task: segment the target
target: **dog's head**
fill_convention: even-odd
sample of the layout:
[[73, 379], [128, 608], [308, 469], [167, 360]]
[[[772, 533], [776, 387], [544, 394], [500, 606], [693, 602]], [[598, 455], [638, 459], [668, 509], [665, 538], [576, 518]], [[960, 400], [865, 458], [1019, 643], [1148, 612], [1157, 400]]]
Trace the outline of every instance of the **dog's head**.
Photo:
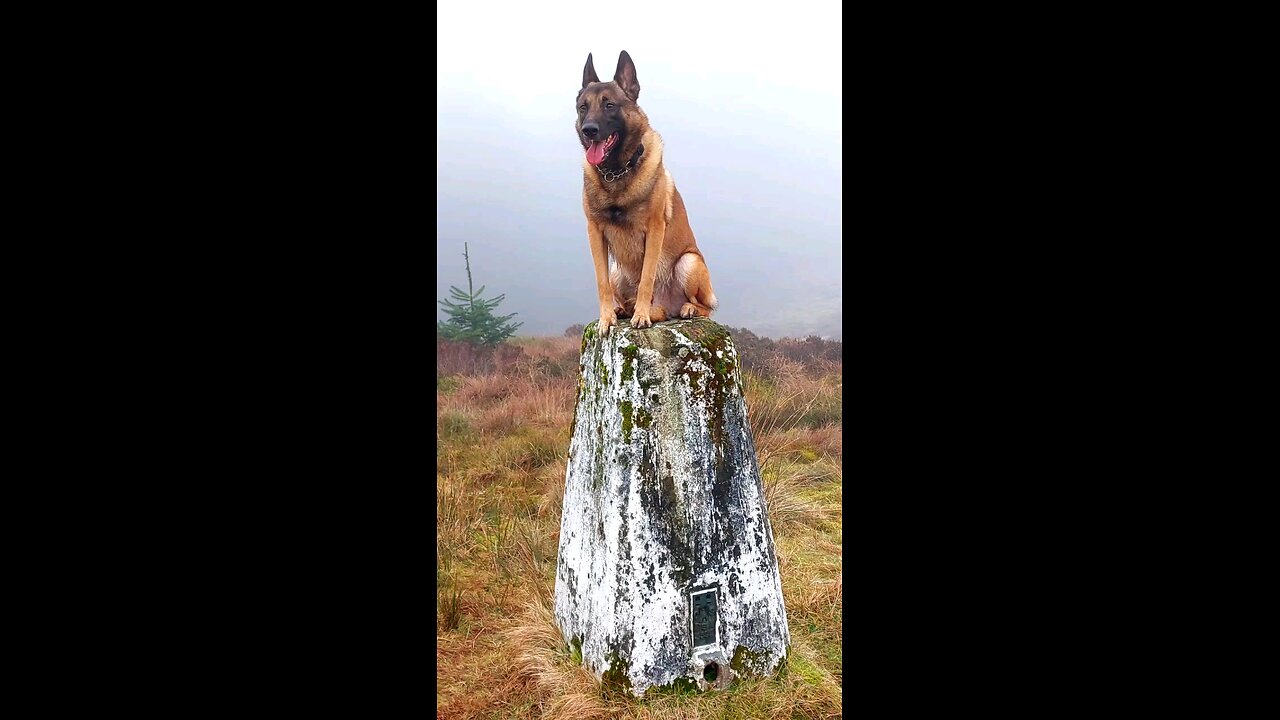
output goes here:
[[640, 87], [637, 80], [635, 66], [625, 49], [620, 55], [614, 77], [612, 82], [600, 82], [593, 65], [592, 57], [589, 53], [584, 70], [582, 87], [577, 96], [577, 120], [576, 127], [588, 161], [592, 166], [600, 166], [627, 138], [628, 129], [639, 114], [637, 102]]

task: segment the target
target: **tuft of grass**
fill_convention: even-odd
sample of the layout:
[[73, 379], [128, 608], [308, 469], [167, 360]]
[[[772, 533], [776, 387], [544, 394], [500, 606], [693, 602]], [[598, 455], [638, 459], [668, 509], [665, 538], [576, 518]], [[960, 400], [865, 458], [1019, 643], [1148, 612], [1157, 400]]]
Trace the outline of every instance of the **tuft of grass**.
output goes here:
[[827, 504], [809, 495], [803, 480], [804, 476], [790, 471], [795, 465], [785, 465], [776, 468], [764, 477], [765, 500], [770, 522], [775, 532], [801, 526], [821, 529], [830, 517]]
[[542, 717], [551, 720], [571, 720], [577, 718], [601, 718], [611, 716], [610, 708], [600, 690], [598, 680], [571, 655], [571, 649], [560, 633], [551, 611], [549, 599], [541, 594], [537, 594], [528, 601], [516, 621], [501, 634], [506, 645], [515, 649], [513, 661], [517, 675], [527, 681]]
[[554, 520], [558, 529], [567, 474], [567, 461], [565, 457], [561, 457], [543, 467], [539, 472], [538, 478], [541, 486], [541, 497], [537, 510], [538, 517], [543, 521]]
[[566, 439], [547, 434], [537, 434], [529, 437], [524, 444], [524, 450], [518, 462], [523, 469], [534, 470], [555, 462], [565, 454], [568, 443]]
[[461, 387], [461, 382], [457, 375], [446, 375], [444, 376], [437, 376], [437, 392], [446, 395], [455, 391]]
[[441, 586], [437, 588], [438, 598], [438, 603], [442, 626], [446, 631], [458, 628], [461, 620], [461, 592], [449, 586]]
[[464, 414], [453, 412], [446, 412], [439, 417], [438, 424], [438, 431], [441, 437], [446, 438], [458, 438], [466, 435], [471, 431], [470, 423]]
[[557, 544], [552, 542], [551, 534], [535, 519], [525, 519], [518, 522], [515, 529], [514, 555], [519, 577], [536, 581], [540, 588], [545, 585], [545, 591], [550, 592], [555, 573], [558, 548]]
[[469, 536], [478, 523], [481, 510], [479, 497], [467, 491], [457, 479], [438, 476], [436, 496], [437, 500], [437, 557], [442, 566], [451, 566], [456, 557], [465, 557], [470, 547]]

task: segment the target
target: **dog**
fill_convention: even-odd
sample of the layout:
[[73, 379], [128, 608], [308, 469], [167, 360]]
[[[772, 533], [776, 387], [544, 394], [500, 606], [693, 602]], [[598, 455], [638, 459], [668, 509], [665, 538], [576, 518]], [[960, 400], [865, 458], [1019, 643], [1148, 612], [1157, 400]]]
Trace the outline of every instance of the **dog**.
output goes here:
[[624, 49], [620, 55], [612, 82], [600, 82], [589, 53], [576, 101], [576, 130], [585, 153], [583, 205], [599, 297], [599, 332], [606, 335], [621, 317], [631, 316], [632, 328], [648, 328], [654, 323], [674, 318], [709, 317], [718, 307], [706, 263], [695, 241], [683, 201], [663, 163], [663, 142], [637, 103], [640, 89], [633, 60]]

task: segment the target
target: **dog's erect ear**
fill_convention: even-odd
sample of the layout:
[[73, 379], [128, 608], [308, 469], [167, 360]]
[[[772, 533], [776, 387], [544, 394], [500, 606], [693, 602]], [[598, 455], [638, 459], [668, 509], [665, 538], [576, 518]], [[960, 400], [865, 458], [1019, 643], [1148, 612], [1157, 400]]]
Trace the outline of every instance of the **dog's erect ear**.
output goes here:
[[624, 49], [620, 54], [614, 80], [620, 86], [630, 99], [637, 100], [640, 89], [636, 74], [636, 70], [633, 61]]
[[589, 53], [587, 61], [584, 70], [582, 87], [585, 88], [590, 84], [595, 82], [599, 82], [599, 79], [594, 68], [591, 54]]

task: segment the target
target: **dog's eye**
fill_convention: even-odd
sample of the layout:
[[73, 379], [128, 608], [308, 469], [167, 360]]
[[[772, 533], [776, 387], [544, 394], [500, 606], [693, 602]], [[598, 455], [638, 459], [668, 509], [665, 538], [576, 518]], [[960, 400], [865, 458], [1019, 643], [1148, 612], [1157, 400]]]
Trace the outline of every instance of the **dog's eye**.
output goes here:
[[606, 103], [606, 108], [611, 110], [615, 108], [615, 105], [612, 103]]
[[587, 110], [587, 106], [585, 104], [580, 106], [579, 106], [578, 110], [581, 114], [581, 112], [585, 112]]

